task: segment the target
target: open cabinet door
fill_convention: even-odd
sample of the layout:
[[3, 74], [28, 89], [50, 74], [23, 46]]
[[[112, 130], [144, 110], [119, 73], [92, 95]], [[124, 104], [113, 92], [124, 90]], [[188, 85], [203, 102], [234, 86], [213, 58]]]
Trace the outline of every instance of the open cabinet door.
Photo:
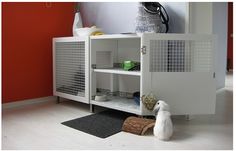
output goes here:
[[[169, 104], [171, 113], [172, 115], [214, 114], [215, 112], [216, 91], [215, 82], [214, 62], [215, 46], [215, 36], [211, 35], [175, 34], [158, 34], [146, 33], [141, 35], [141, 45], [142, 49], [141, 54], [141, 70], [142, 74], [141, 79], [141, 95], [146, 95], [151, 92], [156, 96], [158, 100], [164, 100]], [[146, 109], [144, 105], [142, 105], [142, 115], [153, 114]]]

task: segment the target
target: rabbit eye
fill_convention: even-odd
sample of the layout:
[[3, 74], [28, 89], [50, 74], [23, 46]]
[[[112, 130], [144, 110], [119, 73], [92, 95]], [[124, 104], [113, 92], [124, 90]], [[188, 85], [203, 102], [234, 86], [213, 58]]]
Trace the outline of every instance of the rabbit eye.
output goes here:
[[159, 105], [159, 101], [157, 104]]

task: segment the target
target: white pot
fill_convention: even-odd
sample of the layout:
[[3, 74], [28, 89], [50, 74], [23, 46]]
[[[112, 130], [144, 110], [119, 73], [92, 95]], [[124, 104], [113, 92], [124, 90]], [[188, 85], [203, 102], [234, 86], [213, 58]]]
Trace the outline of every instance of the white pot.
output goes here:
[[79, 28], [75, 29], [74, 34], [74, 36], [81, 36], [79, 37], [86, 36], [90, 36], [93, 32], [100, 31], [102, 30], [99, 28], [93, 27], [89, 28], [87, 27], [85, 28]]

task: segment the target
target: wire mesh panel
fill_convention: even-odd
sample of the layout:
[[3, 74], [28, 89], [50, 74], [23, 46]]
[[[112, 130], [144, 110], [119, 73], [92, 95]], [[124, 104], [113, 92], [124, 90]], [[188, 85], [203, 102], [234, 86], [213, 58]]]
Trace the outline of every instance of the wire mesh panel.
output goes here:
[[56, 79], [56, 91], [72, 95], [84, 97], [85, 95], [85, 42], [83, 41], [79, 41], [77, 42], [57, 42], [55, 43], [55, 47], [56, 51], [55, 51]]
[[211, 70], [212, 68], [213, 62], [212, 53], [213, 45], [211, 40], [207, 41], [191, 40], [150, 40], [150, 69], [149, 67], [150, 72], [207, 72]]

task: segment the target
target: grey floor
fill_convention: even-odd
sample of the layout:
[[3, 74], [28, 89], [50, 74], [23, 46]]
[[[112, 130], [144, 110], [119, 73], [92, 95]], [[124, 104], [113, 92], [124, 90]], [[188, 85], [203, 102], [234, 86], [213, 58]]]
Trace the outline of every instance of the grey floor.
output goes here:
[[10, 109], [3, 110], [2, 115], [2, 149], [147, 149], [145, 150], [152, 149], [233, 149], [233, 79], [232, 74], [229, 74], [226, 79], [226, 87], [217, 92], [216, 109], [216, 115], [202, 115], [194, 116], [192, 120], [186, 121], [182, 116], [174, 117], [173, 122], [175, 128], [173, 138], [167, 142], [160, 141], [153, 136], [151, 131], [145, 136], [139, 136], [128, 133], [122, 132], [105, 139], [98, 138], [62, 125], [61, 122], [80, 117], [90, 114], [88, 106], [83, 104], [71, 101], [64, 101], [58, 105], [53, 101], [50, 102]]

